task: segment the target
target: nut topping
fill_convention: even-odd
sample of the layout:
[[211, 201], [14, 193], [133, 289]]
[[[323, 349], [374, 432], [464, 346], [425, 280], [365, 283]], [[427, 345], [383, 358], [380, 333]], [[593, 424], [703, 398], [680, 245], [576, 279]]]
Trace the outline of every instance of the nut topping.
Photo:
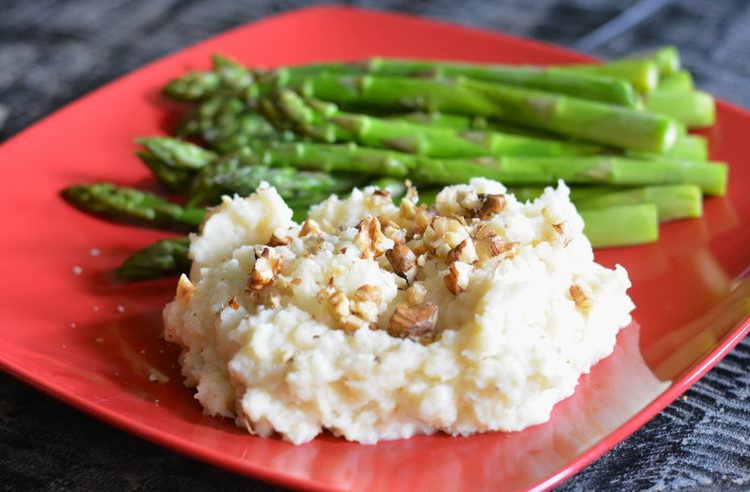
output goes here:
[[176, 298], [184, 302], [189, 302], [197, 289], [197, 288], [189, 279], [185, 274], [182, 274], [179, 279], [176, 294]]
[[309, 234], [314, 234], [318, 235], [323, 233], [320, 227], [317, 222], [312, 219], [307, 218], [304, 222], [299, 234], [300, 238], [305, 236]]
[[407, 338], [422, 343], [427, 343], [435, 340], [439, 334], [436, 328], [438, 313], [439, 309], [437, 305], [429, 303], [409, 308], [404, 305], [399, 305], [394, 312], [390, 320], [387, 330], [388, 334], [397, 338]]
[[477, 213], [477, 217], [482, 220], [486, 220], [502, 211], [505, 207], [507, 202], [505, 196], [501, 194], [491, 194], [482, 196], [484, 200], [482, 207]]
[[372, 302], [379, 306], [382, 302], [382, 290], [379, 286], [375, 286], [366, 284], [361, 286], [353, 292], [353, 296], [356, 301], [363, 302]]
[[400, 229], [400, 226], [394, 221], [382, 215], [381, 215], [377, 217], [378, 221], [382, 230], [383, 230], [388, 227], [391, 227], [396, 229]]
[[235, 295], [234, 297], [233, 297], [229, 300], [228, 305], [234, 310], [238, 310], [240, 306], [239, 302], [237, 300]]
[[278, 256], [272, 248], [265, 247], [259, 257], [257, 257], [255, 264], [248, 280], [247, 286], [248, 290], [255, 292], [262, 290], [266, 286], [272, 283], [274, 279], [280, 272], [284, 263], [284, 257]]
[[472, 266], [462, 262], [453, 262], [449, 268], [449, 273], [443, 277], [444, 283], [447, 289], [454, 295], [459, 295], [467, 289], [469, 284], [469, 272]]
[[476, 241], [476, 247], [477, 251], [481, 257], [486, 258], [494, 257], [504, 253], [510, 253], [518, 244], [514, 242], [507, 242], [503, 240], [493, 231], [489, 231], [489, 232]]
[[418, 281], [414, 283], [406, 290], [405, 295], [405, 299], [407, 303], [410, 307], [413, 307], [423, 303], [425, 299], [427, 291], [423, 283]]
[[393, 269], [396, 274], [405, 279], [407, 278], [407, 273], [415, 267], [416, 260], [416, 256], [412, 250], [409, 247], [402, 243], [396, 243], [393, 248], [388, 250], [385, 254]]
[[278, 236], [274, 233], [271, 237], [267, 244], [267, 246], [271, 247], [284, 246], [291, 244], [293, 240], [290, 236], [286, 236], [282, 238]]
[[379, 220], [372, 216], [363, 219], [357, 227], [359, 231], [352, 242], [360, 249], [362, 259], [371, 259], [382, 255], [385, 251], [382, 247], [381, 243], [386, 239], [381, 230]]
[[570, 286], [569, 293], [575, 304], [579, 309], [586, 310], [590, 309], [592, 306], [592, 301], [581, 286], [575, 284]]
[[449, 251], [447, 257], [447, 262], [452, 263], [458, 261], [466, 263], [474, 263], [478, 258], [474, 245], [470, 238], [466, 238], [460, 243]]

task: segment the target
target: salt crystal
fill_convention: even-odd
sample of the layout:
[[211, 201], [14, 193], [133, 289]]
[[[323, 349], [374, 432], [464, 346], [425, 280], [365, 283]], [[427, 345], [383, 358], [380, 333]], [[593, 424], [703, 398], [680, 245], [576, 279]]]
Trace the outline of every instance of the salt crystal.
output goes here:
[[81, 275], [83, 270], [80, 266], [74, 266], [72, 270], [75, 275]]
[[117, 312], [121, 313], [125, 311], [125, 307], [122, 305], [118, 305], [117, 308]]
[[100, 250], [96, 248], [92, 248], [91, 250], [90, 248], [89, 254], [92, 256], [100, 256], [101, 252]]

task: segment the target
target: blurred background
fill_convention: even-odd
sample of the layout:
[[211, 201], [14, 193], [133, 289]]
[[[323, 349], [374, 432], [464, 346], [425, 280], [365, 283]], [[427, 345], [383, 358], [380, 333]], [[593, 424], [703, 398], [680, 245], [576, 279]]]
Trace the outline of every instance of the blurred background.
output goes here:
[[[281, 12], [317, 3], [298, 0], [210, 1], [196, 0], [122, 0], [24, 1], [0, 0], [0, 142], [73, 100], [102, 85], [163, 56], [231, 28]], [[364, 1], [342, 4], [395, 11], [554, 43], [605, 58], [666, 44], [678, 45], [685, 66], [694, 74], [697, 86], [739, 106], [750, 107], [750, 3], [746, 0], [418, 0]], [[11, 490], [273, 490], [276, 488], [208, 466], [154, 446], [90, 418], [36, 392], [5, 375], [0, 377], [0, 489]], [[635, 434], [563, 485], [558, 490], [660, 490], [677, 488], [727, 490], [749, 490], [750, 481], [750, 342], [744, 341], [692, 389]]]

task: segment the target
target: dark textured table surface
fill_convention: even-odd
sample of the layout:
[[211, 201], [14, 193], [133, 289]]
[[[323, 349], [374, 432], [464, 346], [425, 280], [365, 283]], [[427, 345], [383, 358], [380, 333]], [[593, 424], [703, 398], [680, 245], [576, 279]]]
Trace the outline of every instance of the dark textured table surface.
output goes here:
[[[279, 12], [310, 4], [292, 0], [220, 1], [182, 0], [113, 0], [29, 1], [0, 0], [0, 142], [42, 117], [103, 84], [164, 55], [228, 29]], [[354, 1], [357, 6], [393, 10], [548, 41], [606, 57], [668, 43], [677, 44], [698, 85], [735, 104], [750, 108], [750, 3], [746, 0], [440, 0]], [[0, 375], [0, 490], [275, 490], [272, 486], [203, 464], [130, 436], [51, 399], [5, 375]], [[625, 441], [561, 486], [558, 490], [643, 490], [686, 489], [750, 490], [750, 340], [746, 339], [689, 391]]]

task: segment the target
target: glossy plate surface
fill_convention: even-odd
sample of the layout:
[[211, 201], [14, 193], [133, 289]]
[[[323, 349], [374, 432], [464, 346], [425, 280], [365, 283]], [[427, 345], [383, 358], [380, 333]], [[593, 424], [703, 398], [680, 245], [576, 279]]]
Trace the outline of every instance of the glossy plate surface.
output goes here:
[[12, 374], [84, 411], [145, 438], [234, 471], [295, 487], [322, 489], [389, 490], [505, 490], [549, 487], [571, 475], [633, 432], [696, 381], [748, 332], [750, 306], [750, 281], [744, 278], [750, 263], [750, 194], [742, 191], [750, 182], [746, 142], [750, 129], [750, 114], [725, 104], [719, 106], [718, 123], [710, 132], [712, 158], [731, 163], [729, 196], [706, 200], [704, 218], [665, 225], [657, 244], [597, 252], [597, 259], [609, 267], [619, 262], [629, 270], [633, 282], [634, 324], [621, 331], [615, 352], [582, 377], [575, 395], [557, 405], [550, 422], [518, 433], [495, 433], [459, 438], [437, 435], [364, 446], [325, 436], [301, 446], [247, 435], [232, 423], [203, 416], [191, 390], [184, 388], [176, 366], [177, 350], [159, 339], [162, 306], [173, 296], [175, 279], [128, 285], [112, 280], [111, 271], [130, 253], [162, 237], [163, 233], [106, 223], [77, 212], [57, 197], [59, 189], [78, 182], [111, 180], [125, 185], [152, 186], [147, 172], [134, 156], [134, 137], [167, 132], [175, 111], [157, 95], [163, 83], [188, 68], [207, 68], [211, 52], [225, 53], [249, 64], [268, 66], [381, 55], [540, 64], [580, 61], [585, 57], [538, 43], [397, 15], [340, 8], [315, 8], [293, 12], [243, 27], [161, 60], [115, 82], [66, 107], [0, 147], [0, 208], [4, 215], [2, 287], [0, 302], [0, 365]]

